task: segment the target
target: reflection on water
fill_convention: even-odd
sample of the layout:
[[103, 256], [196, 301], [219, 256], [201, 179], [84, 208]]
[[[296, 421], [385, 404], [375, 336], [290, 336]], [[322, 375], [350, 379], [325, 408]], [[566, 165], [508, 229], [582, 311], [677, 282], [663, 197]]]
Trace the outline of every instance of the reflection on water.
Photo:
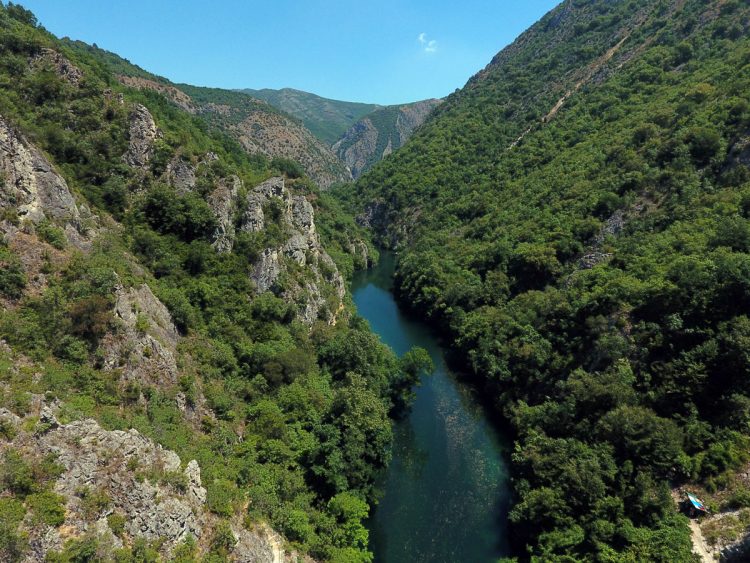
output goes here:
[[396, 425], [394, 435], [393, 461], [379, 484], [384, 494], [370, 521], [371, 547], [378, 563], [425, 562], [437, 563], [490, 562], [507, 554], [506, 520], [508, 493], [507, 470], [503, 457], [504, 443], [467, 387], [456, 379], [447, 368], [442, 350], [426, 325], [404, 317], [398, 309], [391, 293], [395, 260], [393, 254], [384, 254], [379, 267], [355, 276], [353, 288], [354, 299], [360, 315], [368, 320], [374, 331], [400, 356], [414, 346], [421, 346], [429, 352], [435, 365], [434, 373], [424, 379], [410, 414]]

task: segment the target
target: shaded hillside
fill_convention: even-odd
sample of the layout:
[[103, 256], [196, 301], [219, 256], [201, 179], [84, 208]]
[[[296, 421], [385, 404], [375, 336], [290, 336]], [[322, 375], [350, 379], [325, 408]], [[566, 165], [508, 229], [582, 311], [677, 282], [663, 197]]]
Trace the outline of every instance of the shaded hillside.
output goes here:
[[375, 104], [368, 104], [327, 99], [314, 94], [289, 88], [279, 90], [269, 89], [244, 89], [240, 91], [255, 98], [263, 100], [273, 106], [302, 121], [307, 128], [320, 139], [330, 146], [334, 144], [353, 124], [363, 117], [381, 107]]
[[[360, 221], [373, 227], [384, 243], [402, 248], [396, 282], [402, 302], [443, 329], [469, 373], [515, 430], [517, 443], [512, 459], [516, 502], [511, 514], [517, 550], [522, 561], [693, 561], [687, 520], [677, 513], [668, 488], [677, 484], [727, 491], [715, 510], [741, 507], [749, 451], [750, 225], [750, 8], [742, 1], [655, 0], [645, 1], [566, 0], [501, 53], [460, 91], [449, 97], [406, 145], [338, 195], [361, 210]], [[720, 533], [745, 534], [741, 524]]]
[[109, 68], [118, 78], [120, 82], [130, 87], [158, 92], [182, 109], [198, 115], [209, 123], [238, 140], [250, 155], [258, 154], [271, 158], [290, 159], [300, 164], [308, 175], [323, 189], [327, 188], [336, 183], [349, 181], [351, 177], [346, 168], [332, 152], [328, 146], [317, 138], [298, 120], [266, 103], [235, 91], [173, 84], [164, 78], [151, 74], [115, 54], [75, 41], [67, 41], [69, 46], [95, 57]]
[[303, 175], [285, 176], [263, 156], [249, 156], [239, 143], [190, 112], [204, 101], [186, 100], [167, 83], [140, 89], [124, 86], [97, 52], [59, 40], [37, 25], [34, 15], [17, 5], [0, 5], [0, 545], [1, 561], [253, 561], [269, 563], [312, 561], [371, 561], [365, 525], [376, 477], [390, 459], [391, 415], [406, 399], [420, 369], [419, 362], [400, 362], [354, 314], [344, 279], [368, 262], [371, 247], [351, 217]]
[[333, 151], [348, 168], [356, 180], [373, 165], [401, 147], [418, 127], [422, 125], [433, 109], [440, 104], [442, 100], [432, 99], [399, 106], [390, 106], [378, 109], [367, 115], [351, 127], [333, 146]]

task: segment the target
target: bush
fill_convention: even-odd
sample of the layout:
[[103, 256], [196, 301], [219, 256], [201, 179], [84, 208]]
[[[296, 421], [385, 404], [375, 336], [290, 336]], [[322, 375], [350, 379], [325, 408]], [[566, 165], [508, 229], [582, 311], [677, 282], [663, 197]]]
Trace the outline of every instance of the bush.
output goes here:
[[709, 164], [714, 157], [718, 154], [721, 148], [721, 137], [717, 131], [713, 129], [702, 127], [698, 127], [688, 130], [687, 140], [691, 155], [697, 164], [701, 166], [705, 166]]
[[221, 516], [230, 517], [234, 512], [233, 504], [236, 499], [237, 490], [233, 483], [225, 480], [215, 480], [214, 482], [207, 485], [207, 505], [210, 511]]
[[36, 521], [55, 527], [62, 525], [65, 519], [64, 497], [51, 492], [41, 492], [27, 497], [27, 503], [33, 514]]
[[226, 556], [234, 547], [237, 542], [229, 524], [224, 521], [220, 521], [216, 527], [211, 542], [211, 551], [222, 556]]
[[111, 501], [108, 495], [103, 490], [94, 490], [88, 487], [83, 487], [76, 491], [76, 493], [81, 499], [81, 506], [85, 519], [91, 519], [98, 518], [99, 514], [108, 507]]
[[60, 228], [55, 226], [45, 219], [36, 226], [36, 232], [40, 238], [52, 246], [60, 250], [64, 249], [67, 243], [67, 240], [64, 233]]
[[125, 528], [126, 521], [127, 521], [125, 516], [118, 512], [114, 512], [107, 517], [108, 526], [114, 535], [118, 537], [122, 538]]
[[2, 464], [0, 467], [0, 481], [4, 487], [11, 492], [19, 496], [25, 496], [31, 493], [34, 488], [34, 479], [32, 469], [29, 463], [15, 450], [10, 449], [5, 452]]
[[188, 242], [198, 239], [211, 239], [217, 225], [216, 219], [211, 209], [205, 201], [195, 194], [188, 194], [179, 198], [172, 190], [163, 187], [152, 190], [147, 196], [142, 209], [147, 220], [153, 229], [162, 234], [172, 234]]
[[69, 313], [71, 324], [72, 333], [85, 339], [92, 343], [96, 343], [107, 331], [111, 317], [111, 305], [108, 299], [95, 295], [76, 302], [70, 307]]
[[277, 170], [288, 177], [294, 179], [303, 177], [305, 175], [305, 171], [300, 164], [293, 160], [288, 158], [277, 157], [271, 160], [271, 167]]
[[[176, 563], [194, 563], [197, 559], [197, 543], [195, 539], [192, 535], [188, 535], [183, 542], [177, 545], [172, 552], [172, 560]], [[224, 543], [220, 541], [219, 543]]]
[[0, 294], [13, 299], [16, 299], [20, 297], [26, 285], [26, 278], [21, 264], [17, 257], [10, 253], [7, 249], [0, 247]]

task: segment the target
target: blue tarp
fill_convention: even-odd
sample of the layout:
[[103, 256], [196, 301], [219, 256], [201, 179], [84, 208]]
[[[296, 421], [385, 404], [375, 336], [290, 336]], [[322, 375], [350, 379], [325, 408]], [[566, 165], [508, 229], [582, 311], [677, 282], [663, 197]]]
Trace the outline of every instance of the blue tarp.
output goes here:
[[688, 498], [691, 503], [695, 509], [705, 512], [709, 512], [708, 511], [704, 504], [696, 497], [692, 494], [691, 493], [687, 493]]

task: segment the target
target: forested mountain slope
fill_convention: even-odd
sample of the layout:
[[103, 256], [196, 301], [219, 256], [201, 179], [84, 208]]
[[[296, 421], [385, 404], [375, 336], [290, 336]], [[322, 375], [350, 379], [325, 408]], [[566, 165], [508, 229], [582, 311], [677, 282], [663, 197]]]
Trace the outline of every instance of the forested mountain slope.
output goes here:
[[330, 149], [329, 145], [318, 138], [300, 120], [269, 104], [236, 91], [192, 86], [184, 84], [174, 84], [164, 78], [151, 74], [117, 55], [78, 41], [65, 40], [66, 44], [72, 49], [81, 51], [101, 61], [124, 84], [133, 88], [158, 92], [179, 107], [202, 118], [208, 123], [236, 139], [250, 155], [262, 155], [270, 158], [289, 159], [301, 165], [303, 170], [324, 190], [334, 184], [351, 180], [351, 176], [346, 167]]
[[513, 533], [522, 560], [553, 561], [692, 561], [687, 520], [676, 513], [669, 487], [689, 483], [713, 491], [732, 485], [740, 488], [734, 506], [744, 506], [742, 484], [733, 477], [750, 459], [750, 153], [750, 7], [738, 0], [566, 0], [501, 53], [460, 91], [448, 98], [408, 144], [339, 194], [362, 211], [360, 221], [375, 228], [383, 243], [401, 248], [397, 285], [402, 301], [443, 328], [473, 379], [489, 388], [494, 404], [515, 430]]
[[357, 121], [381, 107], [376, 104], [349, 102], [329, 99], [310, 93], [290, 88], [281, 89], [244, 89], [240, 91], [254, 98], [266, 101], [271, 105], [302, 121], [309, 130], [328, 145], [332, 145]]
[[431, 99], [410, 104], [389, 106], [375, 110], [358, 121], [333, 145], [333, 150], [349, 169], [356, 180], [370, 167], [402, 146], [418, 127], [422, 125], [433, 109], [442, 102], [437, 99]]
[[354, 221], [307, 178], [285, 173], [261, 154], [251, 158], [238, 143], [191, 113], [191, 103], [170, 88], [128, 88], [97, 54], [54, 38], [22, 6], [0, 4], [0, 561], [307, 561], [370, 561], [365, 526], [376, 473], [389, 459], [392, 411], [403, 402], [424, 363], [419, 353], [398, 361], [353, 313], [344, 278], [368, 261], [368, 243]]

